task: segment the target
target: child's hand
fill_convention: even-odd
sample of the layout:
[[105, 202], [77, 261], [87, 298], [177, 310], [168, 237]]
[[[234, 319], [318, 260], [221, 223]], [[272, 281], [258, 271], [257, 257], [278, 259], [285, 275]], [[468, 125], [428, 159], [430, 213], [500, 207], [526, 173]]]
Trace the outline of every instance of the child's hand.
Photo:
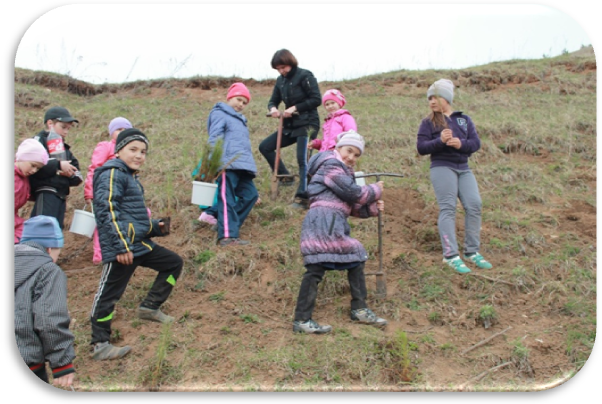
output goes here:
[[131, 251], [126, 253], [118, 254], [117, 257], [116, 256], [118, 262], [123, 265], [131, 265], [133, 262], [133, 254]]
[[269, 116], [270, 114], [272, 118], [278, 118], [280, 117], [280, 113], [277, 108], [272, 108], [269, 113]]
[[384, 210], [384, 201], [382, 200], [378, 200], [377, 203], [377, 209], [381, 212], [385, 211]]
[[292, 117], [292, 115], [296, 112], [297, 112], [296, 106], [293, 106], [285, 110], [283, 114], [284, 118], [288, 118]]
[[75, 373], [70, 373], [61, 377], [58, 377], [53, 380], [53, 385], [63, 387], [70, 387], [72, 384], [74, 379]]
[[168, 217], [160, 219], [159, 224], [160, 229], [162, 234], [165, 235], [169, 235], [170, 233], [170, 217]]
[[60, 164], [60, 168], [61, 174], [59, 175], [65, 176], [70, 178], [71, 177], [76, 173], [77, 169], [75, 166], [71, 165], [71, 161], [61, 161]]
[[447, 144], [449, 140], [453, 138], [453, 134], [451, 130], [452, 129], [444, 129], [441, 133], [441, 141], [446, 144]]
[[85, 199], [86, 206], [87, 205], [91, 205], [93, 200], [91, 199]]
[[446, 145], [452, 147], [459, 150], [462, 145], [461, 140], [458, 138], [451, 138], [451, 139], [447, 141]]

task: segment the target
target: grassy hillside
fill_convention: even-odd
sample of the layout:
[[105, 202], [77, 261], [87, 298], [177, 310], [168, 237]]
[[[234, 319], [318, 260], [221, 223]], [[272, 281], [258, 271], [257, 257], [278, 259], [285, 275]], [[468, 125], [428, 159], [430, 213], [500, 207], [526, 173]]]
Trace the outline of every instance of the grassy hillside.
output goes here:
[[[15, 145], [40, 131], [46, 107], [65, 105], [80, 122], [67, 139], [85, 174], [95, 143], [107, 139], [107, 124], [114, 117], [123, 115], [150, 137], [150, 150], [141, 178], [152, 215], [172, 217], [172, 235], [155, 240], [185, 258], [185, 269], [164, 310], [179, 320], [170, 326], [143, 323], [136, 318], [136, 308], [155, 278], [151, 270], [139, 267], [117, 309], [113, 337], [116, 345], [130, 344], [134, 351], [120, 361], [98, 363], [91, 360], [89, 314], [101, 270], [92, 264], [92, 244], [87, 238], [65, 231], [66, 244], [59, 262], [69, 278], [69, 308], [74, 320], [78, 375], [75, 390], [213, 390], [339, 390], [539, 390], [561, 383], [581, 369], [594, 347], [596, 324], [596, 62], [593, 53], [581, 52], [547, 59], [497, 63], [460, 70], [399, 71], [340, 82], [320, 82], [321, 91], [335, 87], [341, 89], [367, 143], [359, 168], [365, 172], [404, 173], [404, 179], [385, 179], [383, 245], [383, 263], [387, 284], [387, 298], [374, 299], [375, 277], [367, 276], [370, 307], [391, 322], [385, 331], [350, 323], [348, 315], [349, 295], [345, 273], [329, 272], [321, 285], [314, 319], [334, 326], [331, 335], [293, 335], [291, 322], [303, 268], [298, 245], [303, 213], [288, 207], [295, 190], [282, 187], [276, 200], [270, 200], [270, 168], [256, 149], [260, 141], [275, 130], [278, 121], [264, 117], [274, 81], [246, 81], [254, 98], [246, 111], [259, 173], [256, 183], [262, 198], [241, 230], [241, 236], [252, 241], [251, 247], [222, 249], [215, 245], [215, 233], [198, 222], [199, 208], [190, 204], [192, 173], [207, 135], [206, 117], [215, 103], [223, 100], [229, 84], [241, 78], [200, 77], [183, 80], [167, 79], [97, 86], [53, 74], [15, 69]], [[427, 115], [426, 89], [438, 78], [451, 78], [457, 86], [453, 105], [473, 118], [482, 141], [481, 150], [470, 158], [483, 198], [482, 252], [495, 268], [462, 276], [442, 266], [437, 226], [437, 206], [429, 179], [429, 161], [415, 152], [416, 131], [422, 118]], [[353, 236], [361, 240], [370, 254], [366, 272], [378, 269], [377, 220], [351, 218]], [[82, 187], [72, 190], [66, 224], [67, 229], [74, 211], [84, 206]], [[293, 149], [283, 149], [283, 160], [295, 171]], [[458, 204], [458, 240], [463, 240], [463, 210]], [[21, 213], [27, 217], [32, 206], [27, 204]]]

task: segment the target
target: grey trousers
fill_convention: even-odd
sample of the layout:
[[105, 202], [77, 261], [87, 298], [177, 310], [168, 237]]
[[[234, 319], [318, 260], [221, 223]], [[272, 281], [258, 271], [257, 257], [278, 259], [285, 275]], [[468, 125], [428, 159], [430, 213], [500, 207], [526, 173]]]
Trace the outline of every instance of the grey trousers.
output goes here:
[[442, 245], [444, 257], [450, 257], [459, 254], [456, 236], [456, 211], [457, 199], [459, 198], [465, 211], [465, 223], [464, 254], [479, 252], [480, 242], [481, 216], [482, 204], [475, 176], [471, 170], [457, 170], [446, 167], [435, 167], [430, 170], [431, 180], [439, 207], [438, 228]]

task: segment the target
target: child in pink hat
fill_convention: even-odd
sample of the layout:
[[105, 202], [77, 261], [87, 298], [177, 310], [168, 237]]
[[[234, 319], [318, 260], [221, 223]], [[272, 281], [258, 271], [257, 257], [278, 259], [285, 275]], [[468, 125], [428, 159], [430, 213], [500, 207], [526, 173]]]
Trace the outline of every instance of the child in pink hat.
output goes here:
[[343, 94], [338, 89], [329, 89], [323, 94], [322, 103], [328, 114], [323, 125], [323, 139], [315, 139], [309, 143], [308, 148], [320, 150], [320, 152], [334, 149], [336, 145], [337, 137], [340, 133], [352, 130], [357, 132], [357, 126], [355, 120], [348, 110], [342, 108], [346, 105], [346, 100]]
[[29, 176], [35, 173], [41, 168], [47, 164], [49, 156], [47, 151], [41, 143], [33, 139], [25, 139], [19, 146], [15, 155], [14, 172], [14, 189], [15, 193], [14, 206], [14, 226], [15, 230], [14, 239], [15, 244], [19, 243], [22, 234], [24, 219], [19, 216], [18, 212], [26, 203], [29, 199], [31, 190], [29, 180]]
[[[115, 144], [117, 136], [124, 130], [133, 127], [130, 121], [123, 117], [116, 117], [109, 122], [108, 129], [110, 140], [99, 142], [92, 153], [91, 163], [88, 167], [87, 173], [84, 185], [84, 198], [87, 204], [91, 205], [93, 198], [93, 179], [95, 169], [101, 166], [109, 160], [115, 158]], [[95, 265], [102, 263], [102, 258], [98, 235], [96, 229], [93, 234], [93, 244], [94, 248], [93, 261]]]

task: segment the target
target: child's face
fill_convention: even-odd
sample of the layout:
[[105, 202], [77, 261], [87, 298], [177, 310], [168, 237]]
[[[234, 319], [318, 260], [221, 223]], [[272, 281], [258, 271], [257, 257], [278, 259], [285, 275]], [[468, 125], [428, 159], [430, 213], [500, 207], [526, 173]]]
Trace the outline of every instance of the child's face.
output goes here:
[[332, 113], [340, 109], [341, 108], [338, 103], [332, 100], [327, 100], [324, 104], [324, 106], [326, 110], [328, 113]]
[[435, 96], [434, 95], [428, 98], [428, 100], [430, 109], [434, 112], [444, 112], [448, 109], [449, 105], [449, 103], [444, 98]]
[[116, 140], [118, 135], [124, 130], [126, 130], [123, 128], [118, 128], [120, 129], [116, 129], [111, 135], [111, 138], [114, 140]]
[[240, 96], [236, 96], [227, 100], [227, 104], [233, 108], [236, 112], [242, 112], [248, 104], [249, 101], [244, 97]]
[[26, 176], [29, 176], [34, 174], [38, 171], [44, 166], [41, 162], [31, 161], [18, 161], [16, 163], [21, 172]]
[[121, 159], [130, 169], [135, 170], [139, 170], [144, 163], [146, 158], [147, 149], [146, 142], [135, 140], [130, 142], [120, 150], [117, 154], [117, 158]]
[[340, 147], [337, 149], [339, 153], [344, 164], [351, 168], [353, 168], [359, 159], [361, 155], [360, 151], [357, 147], [353, 146], [346, 145]]
[[57, 121], [50, 120], [46, 123], [50, 131], [50, 129], [54, 129], [55, 132], [64, 138], [68, 135], [69, 130], [73, 127], [73, 123], [69, 122], [69, 123]]

